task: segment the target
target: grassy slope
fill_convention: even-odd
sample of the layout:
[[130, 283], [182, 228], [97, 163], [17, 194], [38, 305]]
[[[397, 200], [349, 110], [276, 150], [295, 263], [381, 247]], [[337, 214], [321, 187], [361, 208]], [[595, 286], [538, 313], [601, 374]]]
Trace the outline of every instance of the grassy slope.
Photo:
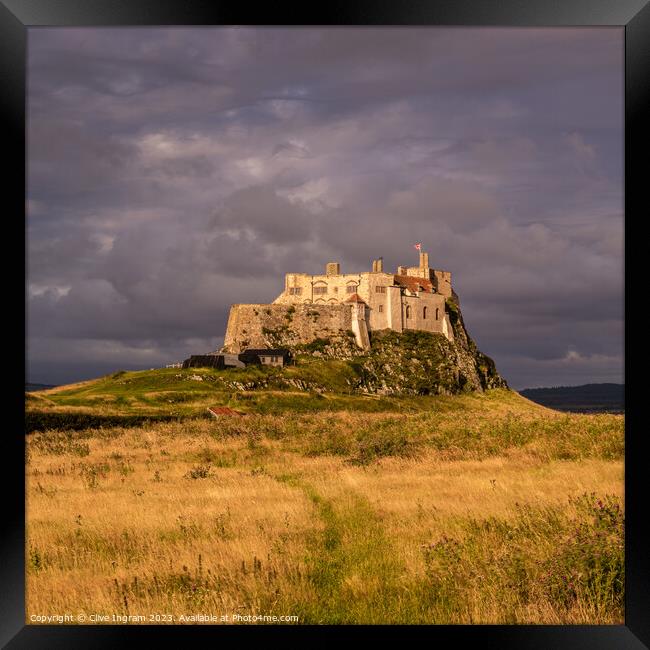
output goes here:
[[[349, 382], [356, 378], [352, 363], [346, 361], [312, 359], [304, 356], [298, 365], [281, 369], [256, 367], [222, 370], [206, 369], [162, 369], [150, 371], [124, 372], [77, 384], [27, 394], [27, 410], [51, 413], [80, 413], [100, 415], [137, 415], [195, 417], [204, 415], [208, 406], [230, 406], [246, 413], [266, 413], [270, 414], [348, 410], [367, 412], [403, 412], [427, 410], [454, 403], [461, 407], [464, 399], [472, 401], [474, 394], [469, 393], [461, 397], [461, 402], [442, 396], [387, 396], [367, 395], [351, 390]], [[505, 391], [502, 397], [523, 408], [538, 409], [542, 408]], [[265, 391], [258, 388], [265, 385]]]
[[[609, 415], [566, 415], [543, 408], [506, 389], [449, 397], [370, 398], [346, 393], [342, 382], [321, 395], [296, 390], [242, 391], [220, 383], [221, 372], [169, 370], [126, 374], [38, 394], [50, 402], [37, 408], [63, 412], [180, 414], [190, 419], [141, 427], [38, 432], [28, 437], [28, 614], [57, 611], [145, 614], [152, 612], [191, 613], [297, 614], [301, 622], [568, 623], [619, 623], [623, 621], [622, 554], [623, 416]], [[329, 363], [285, 369], [297, 379], [340, 382], [341, 369]], [[229, 404], [252, 414], [248, 418], [197, 419], [208, 404]], [[272, 370], [227, 371], [227, 380], [254, 381]], [[202, 383], [187, 378], [202, 374]]]

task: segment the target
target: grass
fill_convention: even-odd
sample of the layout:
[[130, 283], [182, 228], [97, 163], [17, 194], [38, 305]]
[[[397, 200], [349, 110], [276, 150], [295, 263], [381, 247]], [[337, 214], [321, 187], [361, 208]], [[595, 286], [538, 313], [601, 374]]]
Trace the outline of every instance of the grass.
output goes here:
[[323, 409], [325, 398], [328, 410], [345, 410], [350, 409], [368, 411], [398, 410], [404, 405], [420, 404], [412, 398], [385, 398], [373, 399], [354, 392], [348, 383], [355, 375], [348, 362], [337, 360], [314, 360], [306, 356], [298, 366], [290, 366], [283, 369], [254, 366], [221, 370], [203, 368], [121, 372], [92, 381], [26, 394], [26, 411], [44, 417], [81, 415], [111, 418], [116, 416], [147, 417], [195, 417], [203, 414], [208, 406], [229, 406], [252, 413], [316, 412]]
[[[189, 400], [175, 402], [184, 419], [73, 430], [41, 430], [27, 436], [27, 615], [66, 611], [147, 618], [149, 613], [187, 613], [296, 615], [301, 623], [565, 623], [620, 624], [623, 620], [623, 415], [566, 415], [541, 407], [507, 390], [451, 396], [372, 398], [336, 392], [317, 394], [286, 390], [236, 391], [215, 388], [218, 379], [198, 382], [173, 369], [156, 374], [157, 385], [146, 385], [147, 373], [128, 373], [69, 389], [46, 391], [48, 412], [115, 413], [106, 406], [111, 395], [126, 398], [121, 414], [137, 412], [144, 397], [150, 414], [165, 414], [157, 396], [188, 388]], [[248, 417], [218, 420], [196, 417], [207, 401], [217, 398], [249, 413]]]

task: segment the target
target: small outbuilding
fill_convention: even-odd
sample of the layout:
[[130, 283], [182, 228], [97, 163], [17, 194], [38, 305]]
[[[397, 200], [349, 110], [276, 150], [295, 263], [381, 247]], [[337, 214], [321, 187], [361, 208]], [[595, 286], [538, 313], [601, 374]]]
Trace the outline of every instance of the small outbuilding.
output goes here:
[[281, 367], [290, 363], [292, 357], [291, 352], [287, 349], [247, 349], [238, 355], [238, 358], [247, 365], [254, 364], [278, 366]]
[[291, 352], [287, 349], [249, 349], [238, 354], [218, 353], [214, 353], [202, 355], [193, 355], [182, 363], [182, 368], [194, 368], [203, 367], [221, 369], [232, 367], [243, 368], [248, 365], [268, 365], [281, 367], [286, 365], [291, 362], [292, 357]]
[[225, 353], [220, 356], [223, 356], [224, 362], [225, 367], [231, 367], [244, 368], [246, 364], [239, 359], [237, 354], [231, 354]]
[[182, 365], [183, 368], [188, 368], [205, 367], [221, 369], [225, 367], [223, 355], [207, 354], [209, 355], [193, 355], [188, 359], [185, 360]]

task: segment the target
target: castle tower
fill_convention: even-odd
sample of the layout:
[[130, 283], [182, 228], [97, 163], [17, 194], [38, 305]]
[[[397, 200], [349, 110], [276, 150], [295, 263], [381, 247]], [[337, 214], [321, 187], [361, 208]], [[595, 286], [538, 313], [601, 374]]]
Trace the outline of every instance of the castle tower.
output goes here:
[[[408, 267], [405, 274], [413, 277], [417, 277], [429, 280], [431, 276], [431, 271], [429, 265], [429, 257], [427, 252], [419, 252], [419, 266]], [[399, 267], [398, 267], [398, 275], [403, 274], [399, 272]]]
[[356, 293], [351, 296], [345, 302], [351, 305], [351, 329], [354, 334], [357, 345], [361, 348], [366, 350], [370, 348], [366, 310], [367, 306], [365, 302]]

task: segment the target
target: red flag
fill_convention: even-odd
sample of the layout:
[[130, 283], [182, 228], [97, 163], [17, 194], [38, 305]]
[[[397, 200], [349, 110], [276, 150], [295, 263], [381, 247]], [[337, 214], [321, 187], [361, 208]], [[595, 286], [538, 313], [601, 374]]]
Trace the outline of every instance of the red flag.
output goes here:
[[413, 246], [417, 249], [415, 250], [421, 251], [421, 243], [417, 243]]

